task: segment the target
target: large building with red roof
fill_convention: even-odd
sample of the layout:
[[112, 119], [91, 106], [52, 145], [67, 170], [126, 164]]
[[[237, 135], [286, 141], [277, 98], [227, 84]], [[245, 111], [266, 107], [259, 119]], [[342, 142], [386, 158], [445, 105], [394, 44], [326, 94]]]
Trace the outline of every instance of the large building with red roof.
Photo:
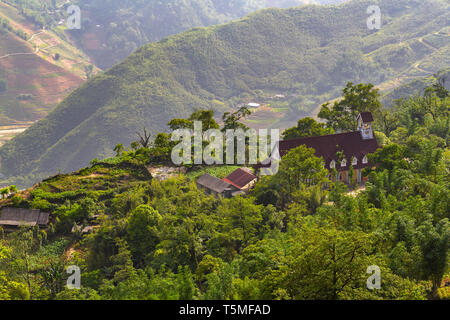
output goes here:
[[[349, 172], [352, 167], [355, 171], [355, 178], [358, 183], [362, 183], [363, 181], [361, 173], [363, 168], [375, 166], [369, 162], [367, 155], [375, 152], [379, 147], [372, 128], [373, 118], [371, 112], [363, 112], [357, 117], [358, 126], [356, 131], [329, 135], [301, 138], [280, 141], [278, 146], [281, 158], [287, 154], [290, 150], [302, 145], [315, 150], [316, 156], [322, 157], [325, 163], [325, 167], [331, 172], [336, 169], [338, 173], [337, 177], [331, 177], [347, 183], [351, 183]], [[266, 167], [268, 165], [258, 165], [256, 168]], [[340, 159], [338, 156], [339, 152], [344, 155]]]

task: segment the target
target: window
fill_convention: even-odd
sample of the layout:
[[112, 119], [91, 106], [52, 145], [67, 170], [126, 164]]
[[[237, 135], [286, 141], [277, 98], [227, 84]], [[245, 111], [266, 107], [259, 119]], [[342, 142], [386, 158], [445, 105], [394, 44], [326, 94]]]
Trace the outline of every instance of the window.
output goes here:
[[364, 156], [363, 160], [362, 161], [363, 164], [367, 164], [368, 162], [368, 160], [367, 156]]
[[341, 167], [346, 167], [347, 165], [347, 160], [345, 159], [344, 158], [341, 162]]
[[330, 163], [330, 168], [333, 168], [331, 169], [335, 168], [336, 163], [333, 159]]
[[358, 164], [358, 159], [356, 157], [352, 157], [352, 166], [354, 166]]

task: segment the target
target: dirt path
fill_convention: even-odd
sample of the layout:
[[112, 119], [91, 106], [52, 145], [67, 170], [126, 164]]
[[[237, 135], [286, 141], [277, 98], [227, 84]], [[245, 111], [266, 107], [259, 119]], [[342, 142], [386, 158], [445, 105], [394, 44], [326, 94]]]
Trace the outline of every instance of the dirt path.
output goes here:
[[430, 49], [436, 52], [437, 52], [441, 51], [437, 48], [433, 46], [427, 42], [422, 38], [419, 38], [418, 41]]
[[[26, 55], [34, 55], [38, 53], [39, 53], [40, 50], [38, 46], [37, 45], [34, 51], [35, 52], [17, 53], [11, 53], [0, 57], [0, 60], [11, 56]], [[41, 31], [33, 34], [27, 42], [31, 44], [34, 37], [39, 35], [45, 33], [45, 29]], [[48, 47], [47, 49], [51, 48], [52, 47]], [[52, 46], [53, 47], [56, 45]]]

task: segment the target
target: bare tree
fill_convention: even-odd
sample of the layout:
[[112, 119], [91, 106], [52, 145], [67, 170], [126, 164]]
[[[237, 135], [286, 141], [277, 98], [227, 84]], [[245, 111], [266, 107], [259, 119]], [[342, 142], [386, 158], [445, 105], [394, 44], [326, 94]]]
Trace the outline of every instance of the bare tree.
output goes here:
[[150, 143], [151, 134], [146, 132], [148, 131], [146, 129], [145, 127], [144, 130], [143, 135], [137, 132], [137, 134], [139, 138], [139, 142], [144, 148], [148, 148], [148, 147]]

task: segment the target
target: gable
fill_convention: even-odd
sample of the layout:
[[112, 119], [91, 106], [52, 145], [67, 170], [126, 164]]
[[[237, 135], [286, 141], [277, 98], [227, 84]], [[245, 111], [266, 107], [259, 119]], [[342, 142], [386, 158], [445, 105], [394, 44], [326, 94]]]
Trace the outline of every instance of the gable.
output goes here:
[[256, 179], [257, 179], [257, 177], [251, 173], [241, 168], [239, 168], [233, 172], [225, 178], [222, 180], [224, 181], [231, 184], [236, 187], [240, 189], [244, 187]]
[[329, 135], [303, 138], [287, 140], [279, 142], [279, 148], [281, 157], [287, 154], [290, 150], [304, 144], [307, 148], [313, 148], [317, 157], [322, 157], [325, 162], [325, 167], [329, 168], [332, 161], [336, 161], [336, 169], [341, 169], [341, 162], [337, 159], [336, 154], [339, 152], [343, 152], [347, 164], [351, 163], [353, 156], [358, 160], [357, 165], [353, 168], [358, 169], [371, 165], [367, 163], [365, 165], [362, 160], [367, 154], [374, 153], [379, 147], [379, 146], [375, 138], [366, 140], [362, 139], [360, 131], [351, 132]]

